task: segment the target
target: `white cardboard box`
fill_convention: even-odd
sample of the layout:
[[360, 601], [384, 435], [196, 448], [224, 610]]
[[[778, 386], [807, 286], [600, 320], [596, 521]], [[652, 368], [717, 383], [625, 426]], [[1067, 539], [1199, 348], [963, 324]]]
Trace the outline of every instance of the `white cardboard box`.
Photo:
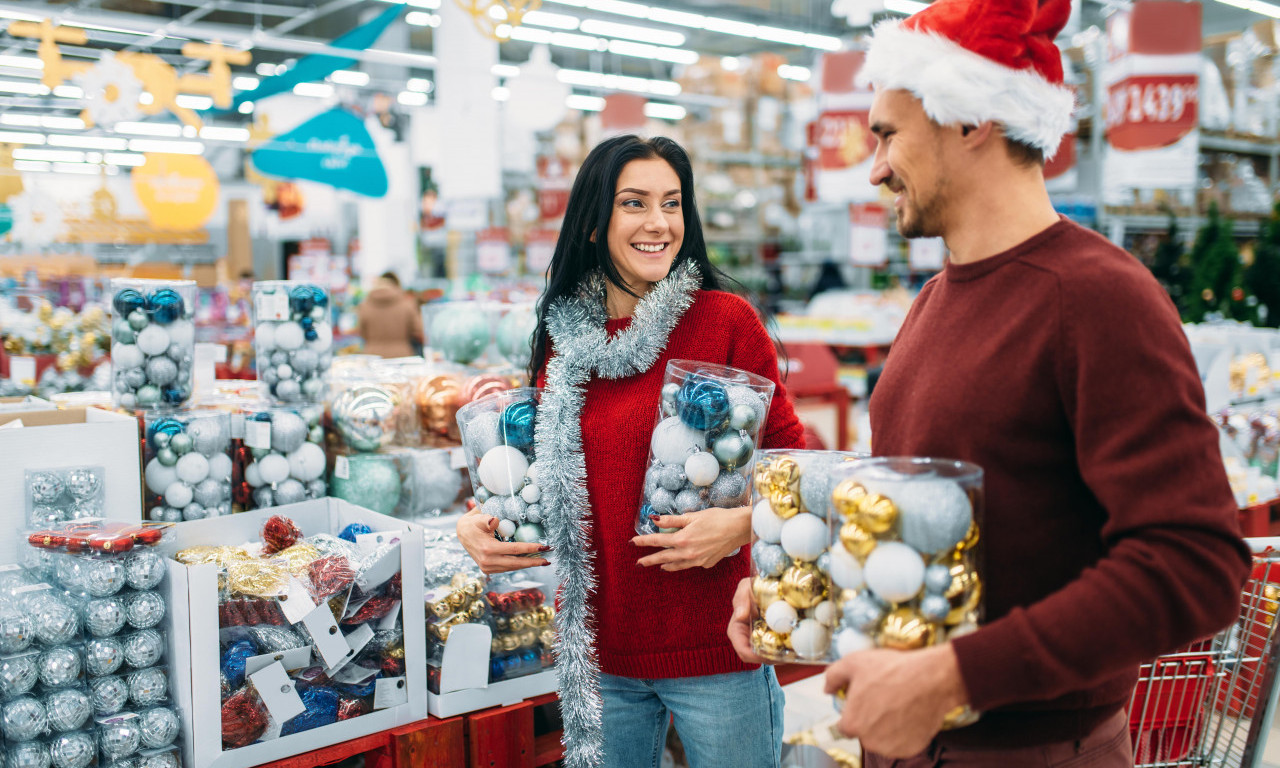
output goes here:
[[[134, 417], [100, 409], [83, 407], [63, 410], [43, 410], [0, 413], [0, 486], [6, 497], [0, 505], [0, 563], [20, 562], [19, 537], [13, 534], [25, 527], [25, 471], [74, 466], [99, 466], [105, 469], [104, 500], [104, 517], [112, 520], [139, 521], [142, 513], [141, 450], [138, 422]], [[19, 421], [23, 424], [18, 428], [4, 426]]]
[[189, 567], [170, 561], [170, 585], [174, 630], [170, 638], [171, 686], [182, 716], [184, 764], [188, 768], [246, 768], [421, 720], [427, 716], [426, 683], [425, 619], [423, 597], [423, 529], [410, 523], [378, 514], [337, 499], [329, 498], [176, 525], [163, 545], [166, 555], [194, 545], [235, 545], [258, 540], [263, 521], [276, 513], [293, 519], [305, 535], [340, 532], [349, 523], [363, 522], [375, 532], [396, 531], [401, 538], [402, 608], [408, 700], [402, 704], [331, 725], [223, 752], [221, 736], [217, 567], [209, 563]]
[[495, 706], [508, 706], [532, 697], [558, 690], [558, 676], [555, 668], [495, 683], [488, 683], [491, 654], [490, 649], [491, 631], [486, 624], [462, 624], [453, 628], [446, 643], [441, 662], [440, 694], [428, 692], [428, 710], [431, 715], [442, 718]]

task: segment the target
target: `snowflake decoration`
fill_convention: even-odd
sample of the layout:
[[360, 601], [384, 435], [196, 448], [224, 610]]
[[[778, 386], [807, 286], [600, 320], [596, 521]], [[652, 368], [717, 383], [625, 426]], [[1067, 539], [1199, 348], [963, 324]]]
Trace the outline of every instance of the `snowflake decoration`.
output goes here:
[[51, 244], [64, 232], [64, 218], [58, 202], [46, 192], [29, 187], [23, 192], [10, 198], [7, 204], [12, 208], [13, 224], [10, 235], [13, 240], [22, 243], [28, 247], [41, 247]]
[[884, 0], [834, 0], [831, 6], [831, 14], [837, 18], [843, 18], [850, 27], [865, 27], [870, 26], [874, 14], [885, 10]]
[[82, 115], [87, 125], [97, 125], [108, 128], [119, 122], [134, 119], [140, 115], [139, 101], [143, 92], [143, 85], [129, 65], [117, 59], [113, 52], [106, 52], [95, 66], [73, 78], [83, 90], [87, 107]]

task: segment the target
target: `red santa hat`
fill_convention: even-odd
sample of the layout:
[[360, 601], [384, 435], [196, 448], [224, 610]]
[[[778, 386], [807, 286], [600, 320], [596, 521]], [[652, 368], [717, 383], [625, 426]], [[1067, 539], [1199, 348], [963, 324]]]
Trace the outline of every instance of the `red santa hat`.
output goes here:
[[1053, 40], [1069, 20], [1070, 0], [1048, 0], [1039, 6], [1036, 0], [937, 0], [927, 8], [904, 20], [883, 22], [875, 27], [859, 80], [882, 89], [905, 89], [919, 98], [928, 117], [942, 125], [996, 122], [1002, 126], [1007, 137], [1041, 149], [1047, 158], [1055, 154], [1063, 135], [1068, 131], [1075, 98], [1071, 90], [1064, 86], [1061, 55]]

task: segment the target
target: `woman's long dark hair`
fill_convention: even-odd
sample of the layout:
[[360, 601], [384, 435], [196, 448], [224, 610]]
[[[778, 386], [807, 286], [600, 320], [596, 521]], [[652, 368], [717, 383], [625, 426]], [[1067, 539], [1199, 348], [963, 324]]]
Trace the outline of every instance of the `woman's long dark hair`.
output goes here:
[[[550, 266], [547, 285], [537, 305], [538, 322], [533, 338], [530, 378], [533, 382], [546, 361], [548, 350], [546, 312], [556, 300], [574, 292], [583, 276], [598, 268], [612, 284], [632, 295], [638, 295], [626, 285], [613, 263], [609, 250], [607, 234], [614, 206], [617, 182], [623, 168], [631, 161], [658, 158], [665, 160], [677, 174], [681, 185], [684, 234], [681, 248], [671, 267], [691, 260], [699, 269], [702, 290], [722, 290], [728, 279], [710, 263], [695, 198], [692, 166], [686, 151], [673, 140], [663, 137], [644, 139], [634, 135], [624, 135], [604, 140], [590, 152], [579, 170], [569, 197], [563, 223]], [[594, 243], [590, 237], [597, 232]]]

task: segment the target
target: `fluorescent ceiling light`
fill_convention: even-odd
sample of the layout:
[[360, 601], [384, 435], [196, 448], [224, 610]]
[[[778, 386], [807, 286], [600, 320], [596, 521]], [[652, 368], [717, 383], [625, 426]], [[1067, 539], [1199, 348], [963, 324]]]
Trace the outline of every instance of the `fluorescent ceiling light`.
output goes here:
[[204, 150], [204, 144], [198, 141], [170, 141], [155, 139], [131, 139], [129, 143], [128, 149], [133, 152], [182, 154], [201, 155]]
[[182, 137], [190, 139], [197, 138], [198, 132], [195, 126], [187, 124], [182, 126], [181, 133]]
[[139, 99], [139, 103], [145, 105], [149, 105], [153, 103], [154, 99], [153, 95], [149, 92], [144, 91], [140, 94]]
[[432, 9], [438, 9], [441, 4], [441, 0], [381, 0], [384, 2], [395, 4], [401, 4], [413, 7]]
[[84, 97], [83, 89], [77, 86], [69, 85], [60, 85], [53, 89], [53, 95], [60, 97], [77, 99]]
[[623, 38], [657, 45], [670, 46], [682, 46], [686, 39], [683, 33], [672, 31], [632, 25], [594, 19], [582, 20], [579, 28], [583, 33], [611, 37]]
[[[761, 26], [736, 20], [679, 11], [617, 0], [549, 0], [555, 4], [590, 8], [594, 10], [635, 18], [642, 18], [657, 22], [745, 37], [762, 39], [830, 51], [840, 50], [842, 46], [839, 38], [768, 26]], [[1268, 5], [1260, 0], [1233, 0], [1233, 2], [1244, 2]], [[886, 8], [892, 3], [912, 2], [912, 0], [886, 0]]]
[[928, 7], [928, 4], [917, 0], [884, 0], [884, 8], [889, 11], [910, 15], [920, 11]]
[[415, 91], [401, 91], [397, 97], [397, 102], [402, 105], [407, 106], [425, 106], [428, 102], [428, 97], [426, 93]]
[[516, 65], [502, 64], [496, 64], [491, 67], [491, 73], [495, 76], [509, 78], [519, 76], [520, 72], [520, 68]]
[[244, 91], [256, 89], [260, 82], [259, 78], [250, 76], [238, 76], [233, 78], [232, 85], [235, 90]]
[[370, 77], [368, 73], [350, 70], [338, 70], [328, 75], [332, 81], [343, 85], [356, 86], [366, 86], [370, 81]]
[[17, 126], [80, 130], [85, 128], [85, 124], [80, 118], [72, 117], [50, 116], [19, 113], [0, 114], [0, 123]]
[[497, 101], [502, 102], [509, 100], [511, 93], [509, 89], [503, 86], [499, 86], [492, 89], [491, 94], [492, 98]]
[[500, 5], [495, 4], [488, 7], [487, 14], [489, 17], [497, 21], [505, 21], [508, 17], [505, 8]]
[[805, 46], [821, 50], [832, 51], [838, 51], [843, 48], [843, 44], [840, 38], [824, 35], [810, 33], [805, 35]]
[[1260, 0], [1218, 0], [1218, 2], [1275, 18], [1280, 18], [1280, 6]]
[[83, 162], [85, 153], [81, 151], [69, 150], [30, 149], [22, 148], [13, 150], [13, 156], [15, 160], [32, 160], [52, 162]]
[[406, 87], [408, 91], [423, 93], [430, 93], [434, 88], [434, 83], [430, 80], [422, 78], [409, 78], [406, 83]]
[[701, 58], [700, 54], [692, 50], [677, 48], [659, 47], [655, 47], [654, 57], [660, 60], [682, 64], [694, 64]]
[[0, 131], [0, 143], [41, 145], [45, 143], [45, 134], [29, 132]]
[[45, 161], [25, 161], [17, 160], [12, 164], [15, 170], [26, 172], [51, 172], [51, 164]]
[[788, 65], [780, 65], [777, 70], [779, 76], [785, 79], [801, 82], [808, 82], [811, 77], [811, 72], [807, 67]]
[[522, 23], [542, 27], [564, 30], [574, 30], [579, 28], [579, 19], [571, 15], [540, 11], [531, 11], [523, 15]]
[[704, 20], [704, 29], [712, 31], [746, 37], [755, 37], [757, 28], [755, 24], [709, 16]]
[[198, 136], [203, 139], [219, 141], [242, 142], [247, 142], [250, 138], [250, 133], [248, 129], [237, 127], [230, 127], [206, 125], [200, 129]]
[[43, 70], [44, 64], [41, 59], [34, 57], [7, 55], [0, 55], [0, 66], [6, 66], [24, 69], [39, 70]]
[[44, 85], [37, 81], [22, 81], [0, 80], [0, 92], [4, 92], [31, 95], [45, 95], [49, 93], [49, 89]]
[[0, 10], [0, 18], [27, 21], [43, 21], [45, 17], [41, 16], [6, 10]]
[[253, 112], [255, 107], [253, 101], [247, 101], [241, 103], [238, 108], [238, 112], [241, 114], [249, 114]]
[[782, 43], [787, 45], [802, 46], [806, 45], [806, 33], [782, 28], [761, 25], [756, 28], [755, 35], [758, 39]]
[[648, 10], [647, 18], [653, 21], [672, 24], [697, 29], [705, 28], [706, 16], [663, 8], [653, 7]]
[[732, 72], [738, 70], [742, 64], [739, 57], [725, 56], [721, 58], [720, 62], [722, 69]]
[[639, 93], [668, 96], [678, 95], [681, 91], [681, 86], [674, 81], [656, 80], [599, 73], [581, 70], [561, 69], [556, 76], [562, 82], [574, 86], [612, 90], [624, 90]]
[[[596, 37], [557, 31], [551, 34], [551, 44], [563, 47], [573, 48], [590, 51], [602, 50], [601, 45], [601, 41]], [[520, 28], [518, 27], [512, 30], [514, 35], [515, 30]]]
[[182, 127], [176, 123], [125, 122], [116, 123], [113, 128], [114, 132], [134, 135], [164, 137], [179, 137], [182, 132]]
[[638, 18], [647, 18], [650, 10], [647, 6], [641, 4], [616, 0], [587, 0], [586, 7], [593, 10]]
[[85, 175], [100, 175], [103, 171], [103, 167], [95, 163], [73, 162], [54, 162], [52, 170], [56, 173], [71, 173]]
[[645, 115], [652, 118], [672, 120], [679, 120], [685, 117], [687, 113], [685, 108], [679, 105], [655, 103], [646, 103], [644, 110]]
[[406, 14], [405, 19], [406, 23], [415, 26], [436, 28], [441, 24], [441, 17], [436, 14], [415, 11]]
[[123, 150], [127, 148], [128, 141], [123, 138], [105, 136], [52, 134], [47, 137], [47, 145], [54, 146], [88, 149], [111, 150]]
[[570, 108], [585, 111], [599, 111], [603, 110], [605, 103], [604, 98], [600, 97], [580, 95], [571, 95], [566, 98], [566, 106]]
[[143, 165], [146, 159], [144, 155], [136, 153], [115, 153], [107, 152], [104, 157], [105, 162], [110, 164], [134, 167]]
[[293, 87], [293, 93], [298, 95], [326, 99], [332, 97], [334, 91], [333, 86], [325, 83], [309, 83], [299, 83]]
[[177, 106], [198, 111], [210, 109], [213, 105], [213, 98], [206, 96], [201, 96], [186, 94], [179, 94], [174, 101]]
[[[553, 37], [553, 32], [547, 30], [518, 26], [513, 28], [508, 25], [500, 25], [498, 32], [500, 37], [508, 37], [513, 40], [541, 44], [551, 44]], [[506, 34], [501, 34], [504, 26], [506, 30]]]
[[276, 66], [274, 63], [262, 62], [255, 66], [255, 72], [262, 77], [268, 77], [276, 75]]

